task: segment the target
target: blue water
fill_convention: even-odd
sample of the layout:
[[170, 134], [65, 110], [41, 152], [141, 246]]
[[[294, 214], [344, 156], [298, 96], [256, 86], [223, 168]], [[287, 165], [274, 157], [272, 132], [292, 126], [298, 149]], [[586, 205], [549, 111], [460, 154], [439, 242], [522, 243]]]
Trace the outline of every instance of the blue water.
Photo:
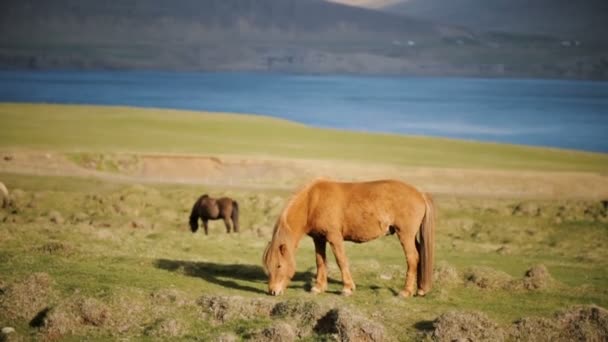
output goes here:
[[465, 78], [419, 78], [332, 76], [311, 76], [279, 74], [219, 73], [109, 72], [69, 72], [1, 71], [0, 76], [0, 101], [117, 105], [261, 114], [288, 119], [315, 126], [355, 130], [449, 137], [466, 139], [608, 152], [608, 83], [580, 81], [479, 79]]

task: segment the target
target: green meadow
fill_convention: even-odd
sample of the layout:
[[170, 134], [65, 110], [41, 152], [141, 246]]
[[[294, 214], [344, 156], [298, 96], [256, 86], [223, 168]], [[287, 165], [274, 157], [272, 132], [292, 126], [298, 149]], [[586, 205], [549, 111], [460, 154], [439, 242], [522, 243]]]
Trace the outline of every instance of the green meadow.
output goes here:
[[[424, 340], [450, 341], [459, 338], [475, 340], [603, 340], [607, 339], [608, 275], [608, 199], [595, 196], [513, 197], [463, 194], [449, 189], [434, 195], [437, 208], [435, 286], [426, 297], [401, 298], [396, 295], [403, 286], [406, 261], [396, 236], [389, 236], [364, 244], [345, 245], [357, 291], [350, 297], [341, 296], [340, 272], [330, 251], [329, 291], [316, 296], [308, 292], [315, 273], [313, 240], [304, 237], [297, 254], [297, 273], [283, 297], [269, 297], [261, 257], [277, 218], [294, 189], [283, 187], [260, 187], [184, 182], [178, 177], [157, 182], [132, 176], [121, 178], [121, 167], [99, 167], [96, 174], [84, 173], [90, 155], [141, 155], [155, 154], [286, 160], [320, 160], [339, 170], [346, 162], [365, 166], [420, 167], [424, 170], [445, 169], [503, 171], [514, 176], [522, 172], [545, 172], [548, 177], [567, 175], [562, 182], [576, 182], [590, 174], [604, 181], [595, 185], [606, 195], [608, 155], [603, 154], [421, 137], [361, 133], [315, 128], [271, 117], [116, 107], [15, 104], [1, 104], [0, 109], [0, 180], [10, 190], [6, 207], [0, 210], [0, 325], [16, 331], [1, 338], [19, 340], [108, 340], [293, 341], [401, 341]], [[209, 235], [191, 233], [187, 224], [192, 204], [203, 193], [231, 196], [240, 203], [240, 234], [226, 234], [222, 221], [211, 221]], [[44, 169], [45, 159], [21, 164], [25, 156], [51, 153], [65, 156], [66, 167], [52, 174]], [[502, 177], [498, 186], [513, 186]], [[458, 320], [445, 315], [456, 311]]]
[[558, 171], [568, 170], [605, 172], [608, 168], [608, 155], [601, 154], [445, 139], [381, 134], [370, 134], [336, 130], [314, 128], [283, 120], [260, 116], [192, 112], [184, 111], [113, 107], [8, 104], [1, 104], [0, 117], [3, 126], [0, 142], [0, 148], [31, 148], [71, 152], [94, 151], [102, 152], [228, 154], [355, 161], [365, 163], [386, 163], [399, 165], [445, 167], [515, 169]]

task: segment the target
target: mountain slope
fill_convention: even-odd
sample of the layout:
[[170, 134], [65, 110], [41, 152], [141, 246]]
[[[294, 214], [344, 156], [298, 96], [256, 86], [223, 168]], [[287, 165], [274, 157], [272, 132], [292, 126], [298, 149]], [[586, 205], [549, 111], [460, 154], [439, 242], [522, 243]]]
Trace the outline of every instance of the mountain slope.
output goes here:
[[605, 50], [588, 44], [564, 47], [559, 39], [519, 34], [487, 34], [440, 22], [431, 22], [401, 14], [396, 9], [392, 13], [318, 0], [178, 0], [170, 2], [163, 0], [125, 0], [104, 2], [92, 0], [5, 0], [0, 3], [0, 68], [65, 69], [146, 69], [212, 71], [259, 71], [313, 73], [339, 73], [413, 75], [588, 78], [601, 79], [608, 78], [608, 56]]
[[480, 31], [499, 31], [560, 36], [565, 39], [578, 39], [586, 41], [606, 41], [608, 29], [608, 2], [604, 0], [582, 0], [578, 1], [564, 0], [454, 0], [447, 1], [441, 0], [410, 0], [384, 7], [383, 10], [392, 13], [400, 13], [414, 16], [438, 22], [465, 26]]
[[[432, 35], [435, 31], [434, 26], [423, 21], [405, 17], [317, 0], [210, 0], [206, 1], [186, 0], [177, 0], [170, 2], [162, 0], [127, 0], [104, 2], [89, 0], [4, 0], [0, 6], [0, 17], [4, 33], [9, 35], [17, 30], [23, 33], [25, 27], [55, 30], [64, 34], [69, 33], [69, 29], [86, 29], [73, 34], [92, 34], [87, 28], [94, 25], [98, 28], [120, 30], [128, 34], [131, 30], [142, 31], [156, 29], [168, 35], [184, 36], [184, 29], [199, 27], [200, 38], [204, 39], [219, 31], [237, 31], [245, 35], [269, 31], [287, 34], [337, 34], [366, 32], [367, 33], [399, 34], [404, 33]], [[122, 40], [125, 36], [113, 36], [113, 40]]]

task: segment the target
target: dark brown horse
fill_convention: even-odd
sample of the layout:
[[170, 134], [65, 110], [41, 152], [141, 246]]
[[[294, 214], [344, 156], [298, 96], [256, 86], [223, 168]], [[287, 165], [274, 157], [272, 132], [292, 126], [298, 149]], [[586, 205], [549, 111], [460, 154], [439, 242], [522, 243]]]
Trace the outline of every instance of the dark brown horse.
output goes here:
[[208, 220], [212, 220], [223, 219], [226, 227], [227, 233], [230, 233], [232, 228], [236, 234], [239, 230], [238, 225], [239, 208], [237, 202], [228, 197], [214, 198], [210, 197], [206, 194], [203, 194], [194, 204], [190, 215], [190, 219], [189, 221], [192, 232], [195, 233], [198, 229], [198, 220], [201, 219], [203, 223], [205, 234], [208, 235]]

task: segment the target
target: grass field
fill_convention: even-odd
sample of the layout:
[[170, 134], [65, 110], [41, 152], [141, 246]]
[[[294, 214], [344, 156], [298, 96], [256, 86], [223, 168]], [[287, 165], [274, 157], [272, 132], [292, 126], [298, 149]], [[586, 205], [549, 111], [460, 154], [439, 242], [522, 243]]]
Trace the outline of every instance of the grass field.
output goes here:
[[[297, 274], [283, 297], [268, 297], [261, 257], [275, 221], [292, 190], [288, 187], [191, 184], [169, 179], [159, 182], [115, 177], [125, 171], [119, 167], [100, 167], [97, 173], [69, 174], [24, 171], [0, 167], [0, 180], [10, 189], [10, 204], [0, 212], [0, 326], [15, 328], [9, 338], [62, 340], [107, 339], [232, 341], [237, 340], [376, 340], [398, 341], [467, 339], [476, 340], [605, 340], [608, 335], [608, 285], [608, 203], [595, 195], [520, 197], [461, 195], [456, 189], [458, 184], [435, 196], [438, 207], [435, 284], [428, 296], [405, 299], [395, 296], [404, 283], [405, 259], [396, 237], [389, 236], [364, 244], [346, 246], [357, 290], [352, 297], [342, 297], [339, 271], [330, 252], [329, 292], [314, 296], [307, 291], [315, 272], [313, 243], [306, 237], [297, 254]], [[437, 170], [456, 168], [506, 172], [493, 186], [507, 188], [515, 186], [508, 179], [524, 172], [540, 172], [561, 182], [571, 182], [587, 174], [595, 174], [600, 193], [604, 195], [608, 155], [417, 137], [367, 134], [318, 129], [266, 117], [107, 107], [0, 104], [0, 163], [9, 164], [34, 151], [66, 155], [70, 170], [78, 170], [91, 161], [82, 156], [124, 153], [135, 156], [152, 153], [218, 156], [256, 160], [260, 158], [319, 160], [348, 176], [347, 162], [365, 168], [380, 164], [398, 167], [418, 166]], [[203, 192], [234, 197], [241, 204], [241, 233], [226, 235], [222, 222], [211, 222], [209, 236], [188, 231], [187, 220], [193, 201]], [[454, 311], [461, 320], [451, 320], [444, 314]]]
[[202, 113], [166, 110], [144, 110], [131, 108], [45, 105], [1, 104], [0, 109], [0, 118], [3, 128], [0, 143], [0, 148], [16, 147], [56, 150], [66, 152], [99, 151], [104, 152], [152, 152], [216, 154], [263, 155], [293, 158], [306, 158], [355, 161], [365, 163], [384, 163], [414, 166], [515, 169], [551, 171], [568, 170], [606, 172], [608, 168], [608, 155], [602, 154], [443, 139], [382, 134], [368, 134], [334, 130], [313, 128], [291, 122], [266, 117], [229, 114]]

